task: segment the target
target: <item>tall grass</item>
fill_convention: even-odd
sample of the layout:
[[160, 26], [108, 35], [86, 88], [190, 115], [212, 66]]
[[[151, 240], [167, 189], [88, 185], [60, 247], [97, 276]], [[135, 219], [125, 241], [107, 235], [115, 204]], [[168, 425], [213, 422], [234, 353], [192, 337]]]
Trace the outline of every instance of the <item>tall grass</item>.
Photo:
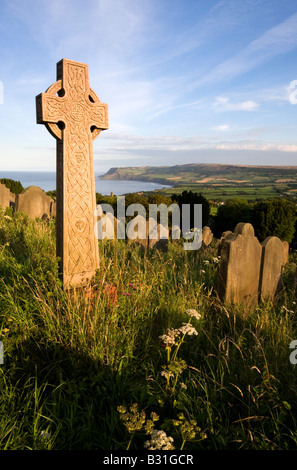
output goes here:
[[[222, 304], [216, 294], [217, 259], [215, 247], [195, 252], [185, 252], [178, 240], [170, 244], [168, 253], [153, 251], [144, 253], [134, 245], [121, 241], [99, 241], [100, 266], [91, 290], [64, 291], [58, 278], [58, 265], [55, 256], [55, 237], [54, 222], [34, 221], [23, 215], [2, 212], [0, 221], [0, 339], [4, 346], [4, 364], [0, 365], [0, 449], [143, 449], [146, 442], [153, 438], [152, 429], [162, 431], [172, 438], [175, 449], [296, 449], [297, 371], [289, 359], [291, 341], [297, 338], [296, 311], [296, 289], [293, 281], [297, 258], [292, 255], [284, 274], [284, 289], [274, 303], [260, 305], [252, 311]], [[160, 337], [171, 329], [176, 331], [189, 320], [199, 334], [178, 336], [170, 352]], [[188, 318], [187, 309], [195, 309], [202, 318]], [[111, 296], [107, 286], [116, 288], [118, 302]], [[173, 354], [173, 347], [178, 347], [177, 355]]]

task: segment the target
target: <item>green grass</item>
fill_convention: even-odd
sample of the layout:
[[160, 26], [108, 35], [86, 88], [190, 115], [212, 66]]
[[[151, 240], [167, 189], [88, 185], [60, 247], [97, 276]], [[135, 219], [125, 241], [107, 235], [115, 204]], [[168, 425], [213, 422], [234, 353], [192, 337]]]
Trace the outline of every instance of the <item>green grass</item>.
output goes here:
[[173, 188], [166, 188], [157, 191], [159, 193], [169, 197], [173, 194], [180, 194], [185, 190], [200, 193], [209, 200], [218, 201], [226, 201], [238, 197], [242, 199], [252, 200], [265, 199], [281, 196], [276, 186], [270, 185], [251, 186], [234, 184], [223, 184], [219, 186], [213, 185], [185, 184], [183, 185], [179, 185]]
[[[53, 222], [33, 221], [21, 214], [2, 213], [0, 220], [0, 337], [4, 347], [4, 364], [0, 365], [0, 450], [45, 449], [99, 450], [142, 449], [150, 436], [145, 433], [149, 425], [164, 431], [174, 439], [174, 448], [187, 450], [254, 449], [296, 449], [297, 376], [296, 368], [289, 360], [291, 340], [297, 339], [296, 292], [293, 281], [297, 259], [292, 255], [284, 273], [284, 289], [274, 304], [261, 305], [252, 311], [239, 307], [228, 307], [220, 302], [216, 294], [217, 263], [215, 245], [205, 251], [185, 252], [180, 241], [170, 243], [168, 253], [153, 251], [145, 254], [132, 244], [106, 240], [99, 243], [100, 268], [94, 281], [94, 295], [91, 300], [83, 291], [69, 292], [62, 289], [57, 274], [58, 266], [55, 257], [55, 228]], [[199, 335], [178, 337], [170, 349], [163, 345], [160, 337], [170, 328], [177, 329], [191, 320]], [[104, 291], [104, 282], [117, 288], [118, 303], [114, 305]], [[201, 315], [201, 319], [191, 318], [184, 312], [193, 308]], [[170, 370], [174, 375], [167, 380], [161, 373]], [[152, 411], [158, 415], [157, 421], [150, 423]]]

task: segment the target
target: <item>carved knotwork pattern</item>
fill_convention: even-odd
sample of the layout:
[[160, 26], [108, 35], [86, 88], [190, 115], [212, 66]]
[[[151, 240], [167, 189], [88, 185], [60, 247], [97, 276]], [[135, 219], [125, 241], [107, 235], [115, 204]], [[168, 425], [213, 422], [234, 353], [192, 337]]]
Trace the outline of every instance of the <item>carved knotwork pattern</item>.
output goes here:
[[67, 273], [79, 273], [83, 271], [91, 271], [95, 267], [96, 240], [94, 236], [94, 199], [92, 179], [94, 176], [91, 168], [92, 146], [92, 142], [91, 133], [88, 125], [90, 121], [89, 105], [85, 101], [85, 89], [86, 83], [84, 69], [68, 65], [68, 75], [69, 79], [67, 92], [70, 105], [66, 109], [66, 117], [68, 125], [68, 131], [65, 136], [65, 150], [68, 154], [66, 160], [67, 169], [66, 174], [65, 200], [67, 217], [67, 227], [66, 240], [68, 257], [66, 267]]
[[67, 217], [67, 233], [66, 239], [69, 245], [67, 251], [69, 255], [67, 265], [67, 271], [76, 273], [81, 271], [83, 267], [87, 271], [91, 270], [94, 265], [95, 242], [93, 229], [94, 225], [93, 189], [90, 164], [89, 145], [88, 140], [82, 138], [82, 131], [76, 132], [77, 125], [70, 124], [70, 127], [75, 129], [70, 134], [68, 146], [69, 152], [67, 162], [67, 173], [65, 193], [65, 198]]

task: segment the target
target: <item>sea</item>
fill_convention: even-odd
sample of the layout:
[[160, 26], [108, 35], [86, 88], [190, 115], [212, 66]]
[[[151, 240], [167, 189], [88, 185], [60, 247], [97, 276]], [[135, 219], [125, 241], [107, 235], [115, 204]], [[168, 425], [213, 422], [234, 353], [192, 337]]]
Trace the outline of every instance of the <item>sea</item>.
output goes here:
[[[100, 193], [103, 195], [110, 195], [111, 191], [115, 195], [123, 195], [129, 193], [139, 193], [147, 191], [152, 191], [173, 186], [149, 182], [122, 180], [104, 180], [100, 178], [104, 175], [95, 172], [95, 182], [96, 192]], [[56, 172], [35, 172], [13, 171], [0, 171], [0, 179], [5, 178], [13, 179], [13, 180], [21, 182], [24, 188], [31, 186], [38, 186], [46, 192], [56, 189]]]

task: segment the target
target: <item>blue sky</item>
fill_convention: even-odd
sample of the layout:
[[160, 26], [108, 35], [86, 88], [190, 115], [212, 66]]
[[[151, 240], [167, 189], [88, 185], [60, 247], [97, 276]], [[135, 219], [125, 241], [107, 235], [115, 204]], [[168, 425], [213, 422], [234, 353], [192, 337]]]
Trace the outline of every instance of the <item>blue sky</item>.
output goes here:
[[43, 126], [35, 124], [35, 95], [45, 91], [56, 79], [56, 64], [62, 57], [89, 64], [90, 84], [101, 100], [109, 105], [109, 129], [101, 133], [94, 143], [95, 170], [99, 172], [115, 166], [170, 165], [189, 163], [217, 163], [273, 165], [297, 165], [297, 47], [297, 3], [293, 0], [121, 0], [0, 0], [0, 38], [1, 54], [0, 77], [0, 170], [55, 170], [55, 140]]

